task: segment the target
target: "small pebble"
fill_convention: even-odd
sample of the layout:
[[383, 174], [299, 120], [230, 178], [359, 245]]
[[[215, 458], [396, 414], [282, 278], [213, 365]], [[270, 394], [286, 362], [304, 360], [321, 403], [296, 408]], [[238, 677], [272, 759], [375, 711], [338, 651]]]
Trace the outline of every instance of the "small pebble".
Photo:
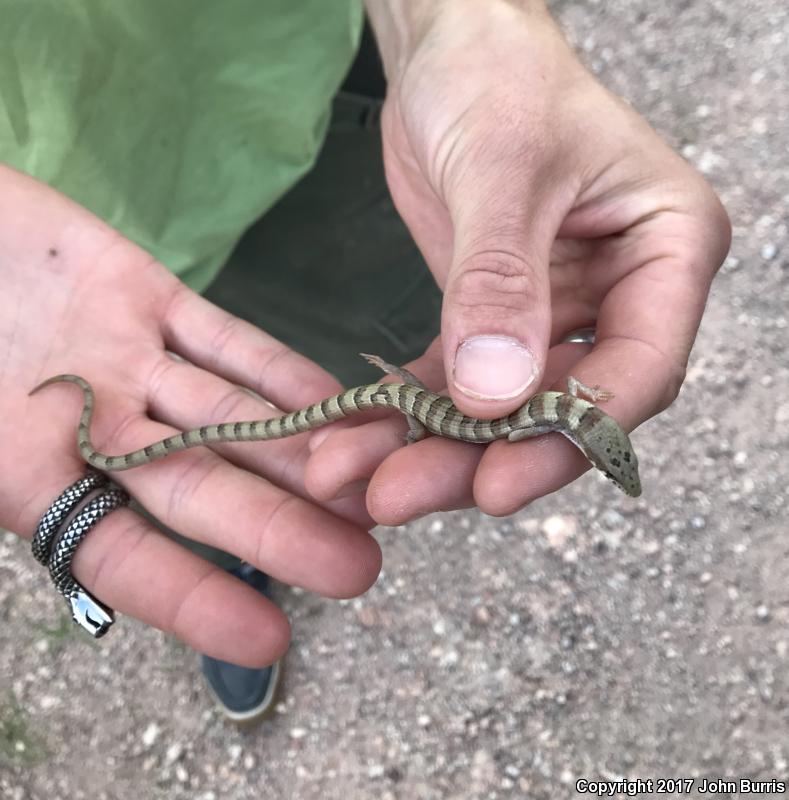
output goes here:
[[241, 745], [235, 743], [228, 746], [228, 752], [231, 762], [234, 763], [238, 761], [242, 753], [242, 749]]
[[777, 409], [775, 413], [775, 419], [776, 423], [783, 424], [789, 422], [789, 401], [788, 401], [781, 404]]
[[183, 744], [176, 742], [168, 747], [165, 756], [165, 765], [171, 765], [180, 759], [183, 754], [184, 750]]
[[577, 527], [577, 523], [574, 517], [567, 515], [555, 515], [547, 518], [543, 521], [541, 528], [547, 540], [550, 547], [555, 550], [562, 550], [569, 539], [576, 535]]
[[157, 740], [161, 732], [160, 727], [154, 722], [148, 725], [142, 736], [142, 742], [145, 747], [151, 747]]
[[474, 625], [484, 626], [489, 623], [491, 618], [490, 613], [485, 606], [479, 606], [473, 611], [471, 620]]
[[772, 260], [776, 256], [777, 252], [777, 248], [775, 244], [771, 243], [766, 243], [761, 247], [760, 254], [763, 260]]

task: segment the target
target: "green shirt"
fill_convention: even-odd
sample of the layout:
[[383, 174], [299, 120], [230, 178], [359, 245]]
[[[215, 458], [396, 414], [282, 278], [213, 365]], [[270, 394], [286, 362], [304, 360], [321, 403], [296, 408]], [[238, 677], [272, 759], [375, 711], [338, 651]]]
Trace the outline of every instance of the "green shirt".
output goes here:
[[150, 253], [198, 291], [208, 285], [244, 230], [311, 167], [327, 127], [330, 102], [354, 54], [362, 21], [361, 0], [0, 0], [0, 159], [58, 189], [99, 216]]

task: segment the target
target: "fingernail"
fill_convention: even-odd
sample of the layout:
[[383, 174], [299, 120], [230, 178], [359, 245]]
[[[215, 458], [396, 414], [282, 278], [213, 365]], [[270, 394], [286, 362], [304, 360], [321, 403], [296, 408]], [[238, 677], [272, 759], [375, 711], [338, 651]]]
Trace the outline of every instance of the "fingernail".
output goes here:
[[333, 499], [340, 499], [361, 493], [366, 491], [370, 481], [366, 478], [350, 482], [341, 487], [334, 495]]
[[514, 338], [501, 336], [477, 336], [466, 340], [458, 348], [456, 353], [453, 378], [456, 387], [465, 394], [476, 399], [493, 400], [501, 400], [519, 396], [534, 380], [537, 372], [534, 358], [530, 350]]

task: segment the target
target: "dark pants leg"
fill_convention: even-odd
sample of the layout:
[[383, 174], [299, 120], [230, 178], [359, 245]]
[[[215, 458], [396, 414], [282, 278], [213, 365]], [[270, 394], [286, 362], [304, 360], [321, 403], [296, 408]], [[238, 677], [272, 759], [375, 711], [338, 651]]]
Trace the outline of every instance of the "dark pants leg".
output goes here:
[[[377, 353], [390, 363], [402, 364], [420, 355], [438, 332], [441, 295], [410, 236], [394, 208], [385, 183], [377, 121], [380, 102], [341, 92], [335, 100], [332, 126], [314, 169], [244, 235], [221, 273], [204, 295], [214, 303], [247, 320], [319, 363], [348, 386], [378, 380], [382, 373], [363, 361], [358, 352]], [[239, 563], [235, 557], [168, 531], [178, 542], [226, 569]]]
[[386, 188], [381, 157], [380, 131], [377, 124], [379, 102], [341, 92], [335, 100], [332, 126], [315, 168], [246, 233], [219, 276], [206, 292], [206, 298], [254, 324], [325, 367], [347, 385], [380, 379], [381, 374], [358, 357], [359, 351], [379, 354], [391, 363], [403, 363], [420, 354], [439, 330], [440, 293], [405, 227], [397, 215]]

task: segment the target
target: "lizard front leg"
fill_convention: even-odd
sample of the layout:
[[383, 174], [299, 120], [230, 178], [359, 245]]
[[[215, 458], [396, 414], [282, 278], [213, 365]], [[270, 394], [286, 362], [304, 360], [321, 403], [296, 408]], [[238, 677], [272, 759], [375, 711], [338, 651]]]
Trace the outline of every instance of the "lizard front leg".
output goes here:
[[[426, 391], [428, 390], [424, 383], [409, 371], [405, 368], [392, 365], [386, 362], [380, 357], [376, 355], [361, 353], [360, 355], [370, 364], [379, 368], [386, 373], [400, 378], [403, 382], [417, 387]], [[410, 429], [406, 435], [406, 440], [407, 444], [412, 444], [426, 437], [427, 431], [423, 424], [411, 415], [405, 414]]]

